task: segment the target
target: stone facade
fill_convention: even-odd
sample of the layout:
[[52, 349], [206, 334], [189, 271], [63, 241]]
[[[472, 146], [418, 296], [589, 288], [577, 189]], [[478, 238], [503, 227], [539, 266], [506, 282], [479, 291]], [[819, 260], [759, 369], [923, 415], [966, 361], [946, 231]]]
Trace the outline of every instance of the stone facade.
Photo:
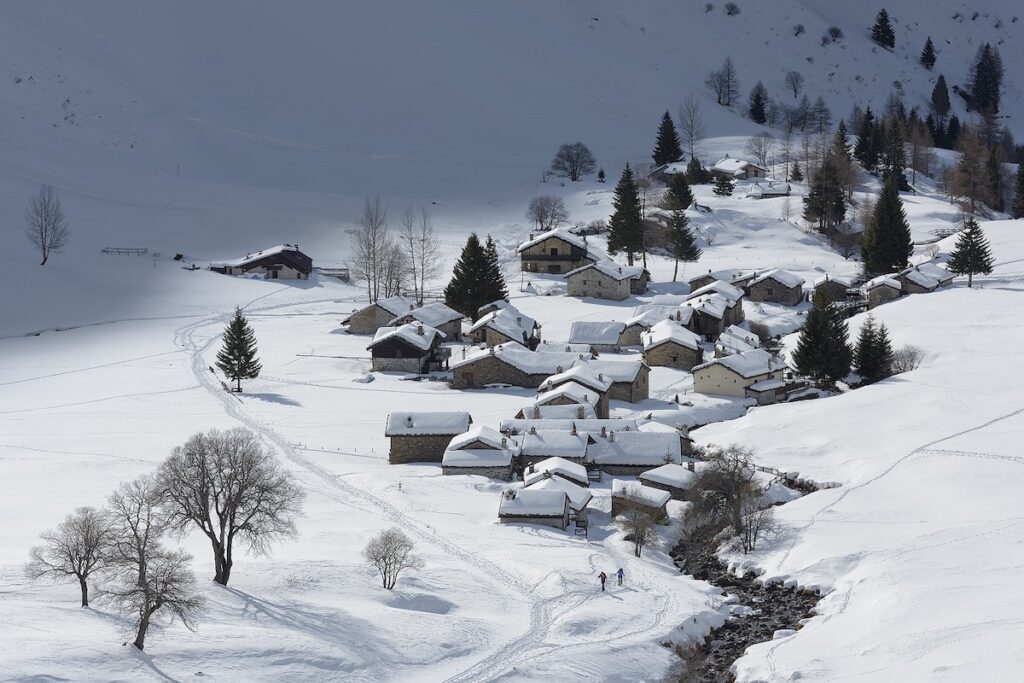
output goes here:
[[660, 482], [647, 479], [641, 474], [639, 477], [640, 482], [645, 486], [669, 492], [674, 500], [685, 500], [686, 494], [686, 489], [684, 489]]
[[389, 454], [389, 464], [403, 464], [417, 462], [425, 462], [440, 463], [447, 447], [451, 440], [453, 435], [415, 435], [411, 436], [396, 436], [390, 437], [391, 444]]
[[827, 279], [815, 285], [814, 290], [815, 294], [822, 290], [827, 291], [830, 299], [835, 302], [844, 302], [847, 298], [847, 291], [848, 287], [844, 284], [835, 280]]
[[668, 367], [681, 370], [690, 371], [694, 366], [703, 362], [703, 354], [702, 350], [690, 348], [669, 340], [648, 349], [643, 352], [644, 362], [649, 366]]
[[567, 273], [575, 269], [594, 262], [587, 254], [585, 250], [555, 236], [552, 236], [520, 252], [521, 269], [526, 272], [561, 274]]
[[380, 372], [402, 372], [418, 374], [423, 374], [427, 372], [428, 360], [430, 355], [428, 351], [426, 355], [415, 357], [398, 358], [373, 356], [371, 362], [373, 371]]
[[724, 318], [717, 318], [697, 309], [692, 316], [690, 325], [685, 326], [695, 333], [709, 340], [714, 340], [718, 338], [727, 325]]
[[513, 468], [511, 464], [509, 466], [495, 467], [472, 467], [442, 466], [442, 474], [447, 475], [477, 475], [499, 480], [510, 481], [512, 478]]
[[887, 302], [895, 300], [901, 296], [901, 292], [894, 288], [885, 285], [881, 285], [872, 288], [867, 291], [867, 306], [869, 310]]
[[637, 403], [646, 400], [650, 397], [649, 390], [649, 380], [650, 368], [644, 364], [638, 372], [636, 378], [631, 382], [614, 382], [609, 389], [607, 396], [611, 400], [617, 400], [632, 403]]
[[[499, 514], [499, 522], [503, 524], [537, 524], [565, 530], [569, 524], [569, 510], [567, 505], [564, 515], [557, 516], [503, 516]], [[585, 521], [585, 509], [583, 512], [583, 518]]]
[[668, 514], [665, 506], [659, 507], [654, 507], [631, 499], [627, 499], [613, 495], [612, 499], [611, 516], [614, 517], [629, 509], [635, 508], [647, 513], [655, 520], [667, 518]]
[[786, 287], [781, 283], [770, 278], [748, 285], [747, 294], [751, 301], [778, 303], [783, 305], [794, 306], [800, 303], [803, 297], [801, 285]]
[[[596, 414], [599, 419], [609, 419], [609, 410], [608, 397], [607, 393], [601, 393], [596, 405], [593, 406]], [[563, 395], [551, 399], [545, 402], [544, 405], [577, 405], [577, 402], [568, 397]]]
[[390, 312], [385, 310], [376, 304], [372, 304], [352, 314], [349, 319], [348, 330], [350, 334], [375, 334], [378, 328], [386, 326], [396, 317]]
[[650, 274], [645, 271], [638, 276], [634, 277], [629, 280], [629, 291], [633, 294], [642, 294], [647, 291], [650, 278]]
[[530, 375], [514, 367], [494, 356], [484, 355], [467, 364], [456, 367], [453, 371], [452, 389], [480, 388], [490, 384], [500, 383], [529, 388], [538, 388], [548, 375], [544, 374]]
[[743, 398], [746, 394], [746, 388], [760, 381], [770, 379], [781, 379], [783, 373], [782, 369], [772, 371], [746, 378], [718, 363], [713, 363], [694, 372], [694, 392], [703, 394], [729, 396]]
[[569, 296], [578, 297], [588, 297], [612, 300], [624, 300], [631, 295], [630, 279], [616, 279], [594, 268], [590, 268], [581, 272], [575, 273], [567, 278], [568, 285], [567, 292]]

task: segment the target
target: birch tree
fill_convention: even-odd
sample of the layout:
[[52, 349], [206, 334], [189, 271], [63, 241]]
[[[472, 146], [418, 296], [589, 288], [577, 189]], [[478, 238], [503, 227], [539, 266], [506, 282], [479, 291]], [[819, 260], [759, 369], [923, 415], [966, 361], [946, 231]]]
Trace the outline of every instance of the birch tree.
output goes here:
[[441, 275], [441, 250], [439, 240], [434, 230], [430, 214], [426, 207], [422, 207], [418, 217], [412, 207], [408, 207], [402, 218], [401, 225], [400, 240], [410, 274], [415, 298], [419, 304], [423, 304], [426, 283]]

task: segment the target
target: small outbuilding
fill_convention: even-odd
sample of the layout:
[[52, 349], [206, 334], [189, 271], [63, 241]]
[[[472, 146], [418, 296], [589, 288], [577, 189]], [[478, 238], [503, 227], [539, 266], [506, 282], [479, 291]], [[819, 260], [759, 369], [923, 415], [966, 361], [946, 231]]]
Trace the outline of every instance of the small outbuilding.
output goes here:
[[902, 294], [902, 287], [901, 282], [891, 275], [883, 275], [870, 280], [864, 284], [863, 288], [867, 299], [867, 308], [870, 310], [880, 305], [899, 298]]
[[760, 347], [760, 340], [758, 336], [748, 330], [735, 325], [732, 325], [724, 330], [715, 344], [715, 357], [718, 358], [725, 356], [744, 352], [754, 350]]
[[574, 321], [571, 325], [569, 339], [570, 345], [588, 345], [592, 350], [600, 353], [604, 352], [617, 353], [621, 350], [621, 338], [626, 326], [624, 322], [582, 321]]
[[895, 278], [900, 282], [903, 294], [913, 294], [930, 293], [936, 290], [940, 285], [938, 280], [915, 267], [912, 267], [900, 272]]
[[637, 509], [647, 514], [655, 521], [668, 518], [667, 505], [672, 495], [667, 491], [650, 487], [640, 483], [617, 480], [612, 481], [612, 502], [611, 513], [613, 517], [620, 515], [628, 510]]
[[570, 519], [579, 527], [587, 526], [588, 508], [593, 496], [589, 489], [545, 471], [540, 478], [526, 484], [527, 490], [544, 491], [562, 491], [568, 496], [570, 508]]
[[673, 499], [684, 500], [687, 492], [691, 487], [692, 483], [696, 476], [694, 461], [689, 461], [684, 465], [673, 462], [654, 469], [641, 473], [638, 478], [643, 485], [668, 492]]
[[285, 244], [248, 254], [244, 258], [212, 263], [209, 270], [228, 275], [237, 275], [246, 276], [259, 275], [269, 279], [284, 279], [307, 280], [314, 269], [312, 259], [307, 255], [300, 251], [298, 245]]
[[641, 294], [646, 291], [650, 276], [649, 272], [641, 266], [623, 266], [611, 260], [601, 260], [573, 270], [566, 274], [568, 296], [588, 297], [612, 300], [624, 300], [632, 294]]
[[469, 332], [470, 340], [475, 344], [484, 344], [491, 347], [510, 342], [515, 342], [527, 348], [532, 349], [536, 347], [540, 341], [540, 325], [532, 318], [510, 306], [495, 310], [478, 319], [470, 328]]
[[516, 458], [518, 453], [518, 445], [515, 440], [485, 426], [476, 426], [464, 433], [453, 438], [442, 456], [442, 473], [446, 475], [463, 474], [474, 474], [507, 481], [511, 479]]
[[855, 285], [853, 278], [833, 275], [828, 275], [816, 281], [813, 286], [813, 292], [815, 295], [822, 291], [827, 293], [831, 301], [838, 302], [845, 302], [849, 297], [849, 292]]
[[387, 325], [397, 317], [416, 309], [415, 300], [399, 295], [377, 300], [376, 301], [360, 309], [341, 321], [341, 325], [347, 325], [349, 334], [375, 334], [378, 329]]
[[395, 327], [382, 327], [378, 329], [373, 341], [366, 348], [371, 352], [372, 370], [382, 372], [393, 371], [420, 374], [443, 370], [446, 366], [451, 349], [440, 346], [445, 337], [443, 332], [421, 324], [406, 324]]
[[[588, 440], [586, 435], [573, 435], [574, 439], [579, 439], [581, 444], [571, 444], [572, 457], [551, 457], [540, 460], [526, 466], [523, 472], [523, 479], [526, 485], [529, 486], [545, 478], [545, 475], [561, 478], [582, 487], [589, 487], [589, 480], [586, 468], [580, 463], [585, 453]], [[527, 444], [524, 440], [524, 449]], [[524, 438], [529, 437], [529, 432]], [[569, 450], [568, 446], [563, 450]]]
[[480, 388], [496, 384], [537, 388], [548, 378], [590, 355], [567, 352], [552, 352], [538, 353], [530, 350], [515, 342], [507, 342], [498, 346], [474, 350], [451, 364], [453, 374], [452, 387], [457, 389]]
[[599, 435], [594, 435], [594, 442], [587, 447], [587, 461], [596, 468], [610, 474], [627, 475], [637, 475], [642, 472], [668, 463], [681, 461], [681, 446], [678, 434], [660, 431], [630, 431], [625, 430], [614, 432], [610, 431]]
[[713, 271], [709, 270], [704, 274], [698, 275], [688, 280], [690, 291], [694, 292], [707, 285], [715, 281], [722, 281], [741, 289], [745, 287], [756, 275], [756, 271], [750, 270], [727, 269], [725, 270]]
[[570, 523], [570, 510], [569, 497], [564, 491], [556, 489], [537, 489], [520, 488], [503, 491], [498, 513], [499, 522], [503, 524], [522, 523], [539, 524], [565, 530]]
[[803, 289], [804, 279], [789, 271], [781, 269], [772, 269], [754, 278], [747, 286], [747, 292], [750, 300], [754, 301], [776, 303], [791, 306], [799, 304], [803, 299]]
[[441, 462], [444, 452], [453, 438], [468, 431], [472, 422], [471, 416], [465, 412], [394, 412], [387, 416], [385, 434], [390, 440], [389, 464], [400, 464], [416, 462]]
[[644, 362], [649, 366], [668, 367], [687, 371], [703, 361], [703, 341], [693, 332], [670, 320], [666, 320], [658, 323], [642, 335]]
[[722, 177], [733, 179], [766, 178], [766, 170], [754, 163], [746, 160], [731, 157], [727, 155], [719, 160], [708, 170], [715, 179]]
[[640, 360], [581, 359], [574, 363], [572, 367], [584, 367], [597, 374], [600, 379], [612, 382], [606, 395], [609, 400], [616, 400], [631, 403], [637, 403], [649, 399], [649, 383], [650, 367]]
[[420, 323], [439, 330], [445, 334], [446, 341], [461, 341], [463, 337], [462, 326], [465, 316], [457, 311], [440, 302], [434, 302], [414, 309], [390, 321], [389, 325]]

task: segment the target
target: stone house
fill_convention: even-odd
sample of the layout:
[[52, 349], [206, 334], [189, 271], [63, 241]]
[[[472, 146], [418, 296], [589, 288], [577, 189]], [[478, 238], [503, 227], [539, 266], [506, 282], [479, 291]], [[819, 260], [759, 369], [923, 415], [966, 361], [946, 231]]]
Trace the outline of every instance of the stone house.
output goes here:
[[568, 296], [588, 297], [612, 300], [624, 300], [632, 294], [641, 294], [645, 292], [650, 278], [649, 272], [641, 266], [628, 266], [620, 265], [611, 260], [601, 260], [573, 270], [566, 274]]
[[744, 321], [745, 316], [742, 304], [745, 296], [744, 289], [720, 280], [715, 280], [691, 292], [687, 297], [687, 305], [695, 301], [703, 301], [713, 294], [724, 300], [725, 310], [722, 318], [723, 326], [736, 325]]
[[915, 266], [915, 269], [937, 281], [940, 288], [950, 285], [954, 280], [954, 274], [934, 262], [927, 262]]
[[548, 406], [593, 406], [597, 418], [608, 418], [608, 413], [606, 399], [602, 408], [602, 395], [587, 388], [575, 382], [569, 381], [542, 393], [538, 396], [530, 408]]
[[667, 491], [651, 487], [635, 482], [628, 482], [616, 479], [612, 483], [612, 501], [611, 516], [615, 517], [628, 510], [637, 509], [647, 514], [655, 521], [668, 519], [667, 504], [671, 498], [671, 494]]
[[747, 286], [747, 292], [751, 301], [776, 303], [791, 306], [799, 304], [803, 299], [803, 288], [804, 280], [791, 272], [781, 269], [772, 269], [754, 278]]
[[515, 342], [530, 349], [536, 348], [540, 341], [540, 325], [532, 318], [510, 306], [495, 310], [478, 319], [470, 328], [469, 335], [471, 342], [475, 344], [485, 344], [492, 347], [509, 342]]
[[899, 298], [902, 294], [902, 285], [900, 281], [889, 275], [885, 275], [874, 278], [865, 283], [863, 287], [867, 300], [867, 307], [870, 310], [880, 305]]
[[443, 370], [447, 365], [451, 349], [440, 346], [446, 335], [438, 330], [421, 324], [406, 324], [395, 327], [382, 327], [378, 329], [373, 341], [366, 347], [371, 353], [373, 371], [383, 372], [404, 372], [420, 374]]
[[[586, 448], [590, 440], [586, 434], [577, 434], [571, 435], [571, 440], [565, 440], [565, 432], [546, 432], [535, 430], [524, 435], [524, 449], [532, 436], [536, 440], [539, 435], [547, 434], [549, 438], [560, 438], [559, 443], [554, 449], [544, 446], [542, 450], [557, 450], [567, 452], [572, 457], [560, 456], [550, 457], [525, 465], [523, 472], [523, 481], [527, 487], [547, 477], [545, 475], [564, 479], [581, 487], [589, 487], [590, 482], [586, 468], [581, 463], [585, 455]], [[557, 437], [552, 437], [556, 434], [563, 436]]]
[[687, 327], [710, 342], [718, 338], [727, 325], [726, 319], [729, 314], [730, 300], [716, 293], [701, 295], [688, 301], [686, 306], [693, 309], [692, 323]]
[[545, 470], [540, 477], [527, 484], [525, 489], [539, 491], [562, 491], [568, 496], [570, 511], [570, 520], [580, 527], [586, 526], [588, 517], [588, 506], [594, 496], [588, 488], [556, 475]]
[[385, 434], [390, 440], [389, 463], [398, 464], [417, 462], [441, 462], [445, 451], [453, 437], [468, 431], [472, 422], [471, 416], [464, 412], [397, 412], [387, 415]]
[[791, 192], [791, 187], [788, 183], [769, 181], [767, 182], [754, 182], [747, 190], [745, 196], [749, 198], [758, 199], [766, 199], [790, 196]]
[[685, 465], [674, 463], [665, 464], [660, 467], [641, 473], [637, 478], [644, 486], [668, 492], [673, 500], [684, 500], [687, 492], [691, 487], [696, 475], [694, 461], [690, 460]]
[[527, 241], [519, 245], [518, 250], [522, 272], [557, 274], [564, 274], [581, 267], [608, 258], [605, 254], [588, 243], [586, 238], [574, 234], [567, 230], [557, 228], [537, 235], [531, 234]]
[[502, 493], [498, 514], [499, 522], [503, 524], [516, 523], [539, 524], [565, 530], [570, 524], [570, 512], [569, 497], [564, 491], [556, 489], [547, 490], [509, 489]]
[[687, 371], [703, 361], [703, 341], [695, 334], [672, 321], [667, 320], [658, 323], [642, 336], [644, 362], [649, 366], [669, 367]]
[[617, 353], [621, 350], [620, 339], [626, 326], [624, 322], [605, 321], [574, 321], [571, 325], [569, 339], [570, 345], [585, 345], [595, 352]]
[[715, 344], [715, 357], [720, 358], [726, 356], [754, 350], [760, 347], [760, 340], [756, 334], [735, 325], [731, 325], [722, 332]]
[[728, 396], [742, 398], [746, 396], [746, 389], [759, 381], [782, 379], [786, 364], [771, 355], [766, 351], [759, 349], [736, 354], [725, 356], [692, 368], [694, 392], [702, 394]]
[[624, 323], [624, 328], [620, 335], [620, 347], [642, 346], [641, 334], [647, 331], [655, 324], [664, 320], [672, 319], [688, 329], [692, 321], [693, 309], [685, 306], [671, 305], [642, 304], [635, 309], [633, 316]]
[[912, 294], [929, 293], [935, 291], [940, 285], [939, 281], [915, 267], [912, 267], [900, 272], [895, 278], [901, 283], [902, 294]]
[[314, 269], [311, 258], [299, 250], [298, 245], [284, 244], [246, 255], [244, 258], [210, 264], [210, 270], [227, 275], [261, 275], [268, 279], [286, 279], [307, 280]]
[[783, 379], [765, 379], [748, 386], [745, 390], [745, 395], [756, 400], [758, 405], [769, 405], [785, 400], [790, 389], [794, 388], [790, 383]]
[[698, 275], [688, 280], [691, 293], [715, 281], [721, 281], [736, 287], [742, 289], [756, 276], [756, 271], [748, 270], [726, 269], [727, 270], [712, 271], [710, 270], [705, 274]]
[[739, 179], [762, 178], [766, 177], [766, 170], [752, 162], [741, 159], [731, 157], [726, 155], [708, 169], [712, 176], [716, 180], [720, 177], [726, 177], [730, 179]]
[[[604, 376], [599, 370], [594, 370], [582, 365], [575, 365], [567, 370], [555, 374], [549, 377], [538, 387], [541, 392], [550, 392], [570, 384], [575, 384], [589, 390], [596, 397], [596, 401], [587, 401], [587, 405], [593, 405], [598, 418], [607, 418], [609, 414], [609, 392], [613, 381]], [[544, 405], [538, 399], [537, 404]]]
[[442, 456], [442, 473], [446, 475], [463, 474], [473, 474], [510, 481], [518, 454], [518, 445], [515, 440], [485, 426], [476, 426], [466, 432], [453, 438]]
[[531, 388], [537, 388], [550, 376], [559, 372], [590, 355], [567, 352], [554, 352], [536, 353], [515, 342], [507, 342], [496, 346], [478, 350], [451, 364], [453, 374], [452, 387], [456, 389], [479, 388], [495, 384], [503, 384]]
[[466, 316], [440, 302], [434, 302], [414, 309], [388, 322], [391, 326], [414, 323], [420, 323], [439, 330], [445, 334], [446, 341], [463, 341], [462, 324]]
[[813, 286], [813, 295], [817, 295], [821, 291], [825, 291], [832, 302], [845, 302], [849, 297], [849, 291], [856, 285], [851, 277], [826, 275], [825, 277], [816, 281]]
[[595, 408], [589, 404], [557, 405], [550, 404], [541, 405], [530, 403], [519, 410], [515, 415], [515, 419], [528, 420], [547, 420], [551, 419], [566, 420], [577, 420], [594, 419], [598, 417]]
[[638, 431], [640, 425], [636, 419], [617, 418], [606, 419], [524, 419], [511, 418], [500, 420], [499, 432], [515, 437], [519, 437], [534, 428], [538, 431], [558, 431], [571, 432], [574, 428], [579, 432], [588, 434], [596, 439], [596, 435], [622, 431]]
[[574, 367], [582, 366], [587, 368], [602, 378], [612, 381], [607, 393], [608, 400], [616, 400], [631, 403], [638, 403], [650, 398], [649, 385], [650, 366], [639, 360], [626, 360], [582, 359], [574, 362]]
[[349, 334], [373, 334], [381, 327], [387, 326], [395, 318], [415, 309], [417, 304], [412, 299], [399, 295], [381, 299], [353, 313], [342, 321], [341, 325], [347, 325]]
[[609, 431], [602, 435], [592, 435], [595, 441], [587, 448], [587, 462], [594, 467], [610, 474], [625, 475], [637, 475], [641, 472], [672, 462], [680, 462], [682, 456], [679, 436], [676, 432], [660, 431], [623, 430], [615, 432]]

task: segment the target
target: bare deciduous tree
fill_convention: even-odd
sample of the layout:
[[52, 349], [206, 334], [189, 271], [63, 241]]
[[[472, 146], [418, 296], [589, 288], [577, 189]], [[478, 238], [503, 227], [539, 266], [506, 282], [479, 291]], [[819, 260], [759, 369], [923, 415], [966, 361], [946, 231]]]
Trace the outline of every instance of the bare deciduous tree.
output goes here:
[[235, 541], [245, 544], [252, 554], [268, 554], [271, 543], [297, 534], [295, 519], [300, 513], [304, 494], [291, 475], [281, 468], [272, 454], [264, 448], [255, 433], [238, 428], [225, 432], [216, 430], [195, 434], [182, 446], [176, 448], [160, 467], [157, 479], [169, 528], [182, 533], [192, 527], [198, 528], [209, 540], [213, 550], [215, 569], [214, 581], [227, 586], [232, 570]]
[[360, 220], [360, 226], [354, 237], [353, 252], [351, 267], [353, 277], [366, 281], [369, 300], [373, 302], [377, 301], [381, 294], [386, 264], [393, 246], [387, 228], [386, 209], [378, 195], [366, 199]]
[[799, 95], [804, 83], [804, 77], [801, 73], [794, 70], [786, 72], [785, 79], [786, 86], [793, 92], [794, 99], [796, 99]]
[[762, 168], [768, 169], [771, 157], [776, 145], [776, 140], [769, 132], [760, 132], [748, 139], [745, 148], [746, 153], [754, 156]]
[[546, 231], [557, 227], [565, 223], [568, 219], [569, 215], [561, 198], [549, 195], [537, 197], [531, 200], [525, 216], [536, 225], [539, 230]]
[[100, 598], [119, 612], [136, 617], [134, 647], [143, 651], [147, 634], [157, 611], [176, 617], [190, 630], [195, 630], [196, 620], [203, 609], [203, 599], [196, 593], [195, 578], [190, 568], [191, 556], [184, 552], [163, 547], [161, 540], [168, 527], [160, 509], [161, 492], [152, 477], [141, 477], [131, 482], [124, 483], [109, 497], [109, 515], [111, 538], [107, 555], [107, 570], [111, 576], [99, 592]]
[[922, 363], [925, 356], [923, 350], [915, 346], [909, 345], [898, 349], [893, 352], [892, 361], [890, 368], [893, 375], [916, 370]]
[[680, 107], [678, 113], [681, 134], [683, 142], [691, 159], [696, 156], [697, 147], [706, 135], [706, 126], [703, 121], [699, 99], [691, 92]]
[[383, 531], [372, 538], [364, 549], [364, 556], [379, 572], [383, 587], [388, 590], [393, 589], [402, 571], [407, 569], [418, 570], [424, 566], [422, 559], [412, 553], [415, 543], [396, 526]]
[[719, 70], [710, 72], [704, 83], [712, 90], [718, 104], [730, 108], [739, 95], [739, 84], [737, 72], [731, 58], [727, 57]]
[[42, 258], [40, 265], [45, 265], [51, 253], [58, 253], [68, 244], [70, 237], [70, 228], [65, 216], [58, 194], [51, 185], [44, 185], [30, 201], [25, 211], [26, 235], [29, 240], [39, 251]]
[[403, 215], [400, 238], [410, 272], [414, 294], [418, 303], [423, 304], [426, 283], [437, 277], [441, 272], [441, 252], [439, 240], [434, 230], [430, 214], [426, 207], [422, 207], [418, 218], [410, 206]]
[[[638, 506], [628, 505], [624, 511], [616, 518], [616, 524], [625, 536], [626, 540], [633, 542], [634, 556], [641, 557], [643, 548], [657, 541], [657, 534], [655, 528], [655, 521], [648, 513]], [[626, 490], [628, 496], [629, 486]]]
[[691, 485], [687, 498], [692, 503], [688, 516], [691, 526], [718, 530], [729, 528], [739, 540], [744, 553], [750, 552], [756, 544], [757, 536], [771, 526], [771, 516], [753, 514], [770, 505], [756, 481], [756, 472], [753, 465], [751, 451], [733, 445], [724, 449], [709, 449], [706, 455], [709, 462], [698, 474]]
[[34, 580], [48, 578], [56, 582], [77, 580], [80, 587], [82, 607], [89, 607], [89, 591], [88, 580], [93, 573], [102, 568], [104, 561], [103, 553], [110, 536], [108, 522], [101, 511], [91, 507], [79, 507], [54, 530], [49, 530], [40, 535], [45, 544], [33, 548], [30, 553], [31, 558], [25, 569], [28, 576]]
[[582, 176], [591, 174], [596, 169], [596, 161], [590, 150], [581, 142], [561, 144], [551, 164], [551, 171], [556, 175], [562, 177], [568, 177], [570, 181], [579, 181]]

